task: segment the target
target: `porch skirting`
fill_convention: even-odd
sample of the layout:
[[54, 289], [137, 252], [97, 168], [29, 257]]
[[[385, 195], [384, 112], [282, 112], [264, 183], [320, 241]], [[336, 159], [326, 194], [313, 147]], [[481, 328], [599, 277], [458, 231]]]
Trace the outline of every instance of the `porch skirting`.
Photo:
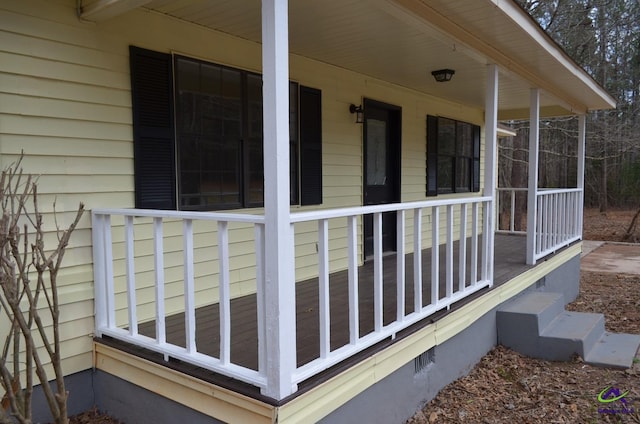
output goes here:
[[166, 366], [154, 363], [95, 341], [95, 364], [97, 371], [93, 378], [96, 406], [128, 423], [173, 423], [178, 422], [201, 423], [223, 422], [254, 423], [326, 423], [361, 422], [402, 423], [436, 395], [440, 389], [468, 372], [497, 343], [496, 310], [505, 302], [525, 291], [533, 290], [564, 293], [567, 303], [575, 298], [579, 289], [581, 243], [577, 243], [474, 299], [422, 328], [356, 363], [330, 378], [276, 405], [263, 399], [257, 399], [198, 379]]

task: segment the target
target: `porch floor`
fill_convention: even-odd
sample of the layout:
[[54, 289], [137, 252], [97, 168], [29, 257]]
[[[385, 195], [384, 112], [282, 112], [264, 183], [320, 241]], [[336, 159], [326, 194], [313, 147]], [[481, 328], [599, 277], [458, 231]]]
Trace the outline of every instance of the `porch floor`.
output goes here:
[[[296, 285], [297, 331], [297, 361], [299, 366], [319, 357], [318, 278], [300, 282]], [[257, 370], [257, 324], [255, 295], [249, 295], [231, 300], [231, 359], [234, 363]], [[164, 361], [162, 355], [107, 337], [96, 339], [96, 342], [103, 343], [167, 366], [201, 379], [272, 404], [274, 400], [261, 395], [258, 388], [218, 374], [172, 359]], [[525, 261], [526, 238], [522, 236], [495, 234], [494, 286], [499, 286], [531, 268]], [[348, 307], [348, 275], [346, 270], [330, 274], [330, 290], [331, 350], [349, 343]], [[196, 309], [196, 344], [199, 352], [217, 357], [219, 352], [219, 308], [217, 304]], [[373, 261], [368, 261], [358, 269], [359, 283], [359, 316], [361, 336], [373, 331]], [[384, 283], [384, 324], [392, 322], [396, 315], [396, 254], [383, 257]], [[301, 383], [294, 397], [335, 375], [366, 357], [383, 349], [394, 341], [387, 339], [317, 375]], [[166, 318], [167, 342], [185, 347], [184, 314], [177, 314]], [[405, 314], [413, 312], [413, 254], [407, 254], [406, 259]], [[431, 249], [426, 249], [422, 251], [423, 271], [423, 305], [430, 304]], [[396, 341], [448, 314], [449, 310], [443, 310], [432, 315], [397, 334]], [[441, 246], [440, 265], [440, 296], [444, 297], [445, 285], [444, 246]], [[155, 321], [139, 325], [139, 333], [155, 338]], [[485, 293], [489, 289], [484, 289], [452, 305], [450, 310], [454, 310]], [[458, 270], [454, 269], [454, 292], [458, 286]], [[467, 254], [467, 280], [469, 280], [470, 258]], [[458, 258], [458, 243], [454, 243], [454, 257]]]

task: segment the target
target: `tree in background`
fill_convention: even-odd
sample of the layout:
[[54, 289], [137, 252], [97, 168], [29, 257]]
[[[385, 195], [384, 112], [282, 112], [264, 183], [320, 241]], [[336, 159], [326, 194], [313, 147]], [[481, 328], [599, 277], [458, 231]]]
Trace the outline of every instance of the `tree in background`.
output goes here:
[[[602, 212], [610, 206], [623, 207], [633, 207], [640, 204], [640, 80], [640, 3], [636, 0], [518, 0], [522, 6], [561, 47], [617, 100], [616, 110], [591, 112], [587, 118], [587, 132], [585, 190], [585, 202], [587, 206], [599, 206]], [[575, 137], [577, 125], [574, 119], [557, 119], [541, 122], [541, 164], [539, 186], [551, 187], [568, 183], [567, 187], [575, 183], [575, 176], [558, 174], [558, 166], [563, 159], [562, 155], [569, 154], [575, 157]], [[500, 155], [503, 162], [522, 160], [518, 156], [512, 157], [507, 147]], [[527, 122], [512, 123], [515, 127], [526, 128]], [[516, 176], [515, 180], [504, 183], [514, 187], [520, 177]], [[564, 166], [565, 170], [575, 170], [575, 166]]]

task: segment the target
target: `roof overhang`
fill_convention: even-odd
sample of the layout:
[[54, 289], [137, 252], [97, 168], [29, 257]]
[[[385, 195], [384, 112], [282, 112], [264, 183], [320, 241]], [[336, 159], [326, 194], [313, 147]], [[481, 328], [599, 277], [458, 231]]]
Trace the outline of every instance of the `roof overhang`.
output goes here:
[[[512, 0], [291, 0], [289, 4], [289, 38], [290, 53], [350, 70], [420, 92], [482, 109], [485, 105], [487, 64], [496, 63], [500, 70], [498, 116], [500, 120], [528, 118], [531, 88], [541, 88], [541, 116], [559, 116], [585, 113], [591, 110], [615, 108], [615, 100], [567, 55], [539, 26], [529, 15]], [[261, 4], [259, 0], [151, 0], [142, 7], [156, 13], [163, 14], [255, 42], [261, 43]], [[456, 72], [451, 82], [437, 83], [431, 75], [431, 70], [453, 68]], [[114, 2], [122, 6], [145, 0], [97, 0], [104, 4]]]

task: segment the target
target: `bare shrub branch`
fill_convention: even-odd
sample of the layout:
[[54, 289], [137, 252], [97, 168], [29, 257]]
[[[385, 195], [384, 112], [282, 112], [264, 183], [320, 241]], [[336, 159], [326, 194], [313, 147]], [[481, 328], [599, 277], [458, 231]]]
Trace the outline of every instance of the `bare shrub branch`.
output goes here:
[[[18, 162], [4, 170], [0, 179], [0, 204], [2, 211], [0, 222], [0, 309], [10, 323], [0, 358], [0, 383], [5, 392], [0, 409], [0, 423], [32, 424], [31, 402], [34, 386], [38, 383], [45, 396], [55, 424], [67, 424], [67, 395], [61, 363], [59, 322], [60, 312], [58, 293], [58, 275], [69, 240], [84, 213], [84, 206], [80, 204], [73, 221], [67, 229], [61, 230], [57, 220], [55, 206], [54, 211], [57, 245], [48, 250], [45, 246], [46, 232], [38, 203], [37, 180], [22, 171], [21, 167], [22, 155]], [[46, 368], [48, 362], [53, 367], [55, 390], [50, 386]], [[44, 325], [41, 313], [47, 313], [53, 321], [50, 326]], [[42, 340], [42, 346], [37, 344], [37, 340]], [[43, 353], [38, 347], [44, 347]]]

